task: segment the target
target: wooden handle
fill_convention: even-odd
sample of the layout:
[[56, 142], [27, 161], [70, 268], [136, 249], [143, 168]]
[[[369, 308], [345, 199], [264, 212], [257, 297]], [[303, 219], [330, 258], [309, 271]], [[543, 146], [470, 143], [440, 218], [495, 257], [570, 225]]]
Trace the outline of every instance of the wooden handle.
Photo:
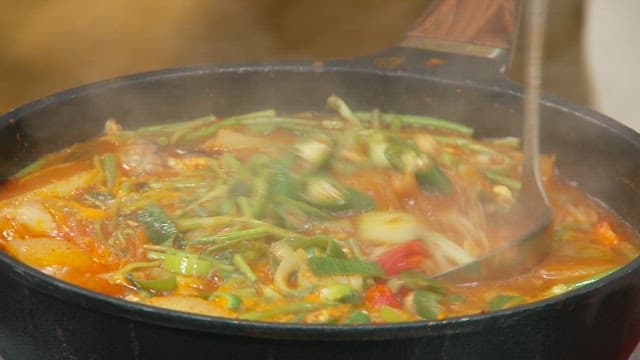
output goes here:
[[470, 55], [489, 56], [497, 49], [509, 49], [516, 35], [519, 10], [519, 0], [435, 0], [414, 28], [408, 32], [408, 36], [402, 46], [428, 48], [450, 52], [465, 53]]

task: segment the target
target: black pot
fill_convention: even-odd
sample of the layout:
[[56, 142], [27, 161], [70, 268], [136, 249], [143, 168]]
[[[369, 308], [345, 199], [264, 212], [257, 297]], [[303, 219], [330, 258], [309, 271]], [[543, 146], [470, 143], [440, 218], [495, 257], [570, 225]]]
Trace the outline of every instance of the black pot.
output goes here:
[[[431, 322], [353, 326], [260, 323], [202, 316], [160, 309], [105, 296], [56, 280], [0, 252], [0, 354], [6, 359], [202, 359], [206, 358], [333, 359], [343, 358], [498, 359], [626, 359], [640, 337], [640, 260], [636, 260], [603, 280], [562, 296], [498, 312]], [[354, 109], [369, 109], [374, 106], [393, 112], [425, 113], [474, 126], [478, 137], [520, 135], [522, 89], [502, 76], [496, 60], [397, 47], [372, 57], [328, 63], [290, 63], [226, 66], [204, 66], [142, 74], [81, 87], [35, 101], [0, 117], [0, 178], [4, 178], [36, 157], [99, 134], [107, 117], [115, 117], [126, 127], [182, 120], [209, 113], [223, 116], [270, 107], [285, 111], [322, 110], [326, 97], [334, 92], [348, 101]], [[607, 205], [636, 229], [640, 229], [640, 134], [604, 116], [550, 96], [542, 101], [541, 151], [556, 154], [560, 174]]]

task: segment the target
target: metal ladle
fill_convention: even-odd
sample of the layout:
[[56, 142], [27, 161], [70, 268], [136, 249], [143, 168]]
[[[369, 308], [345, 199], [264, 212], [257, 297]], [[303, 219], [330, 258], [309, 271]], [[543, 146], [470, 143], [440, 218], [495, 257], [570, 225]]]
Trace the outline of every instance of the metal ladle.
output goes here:
[[504, 221], [513, 240], [507, 240], [503, 245], [471, 262], [438, 274], [436, 277], [457, 280], [469, 281], [492, 278], [505, 277], [528, 270], [548, 254], [551, 246], [550, 237], [544, 235], [551, 222], [551, 210], [541, 181], [539, 163], [539, 106], [543, 45], [547, 0], [526, 0], [525, 78], [523, 140], [522, 187], [518, 198]]

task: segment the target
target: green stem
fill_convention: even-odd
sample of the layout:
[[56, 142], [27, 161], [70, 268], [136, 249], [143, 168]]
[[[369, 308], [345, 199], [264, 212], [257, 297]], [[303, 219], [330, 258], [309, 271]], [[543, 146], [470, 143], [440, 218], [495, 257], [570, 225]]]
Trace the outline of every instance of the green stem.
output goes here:
[[[378, 116], [381, 121], [391, 125], [399, 121], [404, 125], [410, 125], [422, 127], [428, 129], [445, 131], [459, 133], [466, 136], [472, 136], [474, 129], [465, 125], [450, 121], [433, 117], [413, 115], [389, 113], [382, 113]], [[356, 112], [355, 115], [362, 120], [371, 121], [373, 118], [372, 113], [366, 112]]]

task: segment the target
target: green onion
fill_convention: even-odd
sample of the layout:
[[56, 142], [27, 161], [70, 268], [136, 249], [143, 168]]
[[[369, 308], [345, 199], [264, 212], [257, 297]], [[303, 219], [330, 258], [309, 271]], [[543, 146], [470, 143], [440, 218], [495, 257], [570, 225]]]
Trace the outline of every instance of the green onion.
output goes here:
[[375, 276], [377, 277], [384, 276], [384, 273], [378, 264], [374, 262], [346, 259], [342, 259], [327, 257], [312, 256], [307, 260], [310, 268], [315, 275], [323, 276], [340, 275], [352, 275]]
[[147, 238], [151, 243], [156, 244], [164, 243], [174, 238], [177, 234], [176, 226], [172, 219], [169, 217], [163, 209], [155, 205], [151, 205], [137, 213], [137, 219], [144, 227]]
[[[400, 122], [407, 125], [417, 126], [432, 130], [438, 130], [459, 133], [466, 136], [472, 136], [474, 129], [465, 125], [447, 120], [433, 117], [390, 113], [381, 113], [379, 117], [381, 121], [392, 125], [395, 122]], [[367, 112], [356, 112], [355, 115], [360, 119], [368, 121], [372, 119], [372, 114]]]
[[210, 265], [216, 270], [221, 272], [234, 270], [234, 267], [229, 264], [217, 259], [199, 254], [176, 249], [171, 247], [163, 246], [148, 245], [144, 247], [149, 251], [147, 255], [150, 259], [159, 260], [163, 260], [168, 257], [171, 259], [162, 266], [169, 265], [169, 270], [175, 270], [175, 272], [187, 275], [198, 275], [205, 276], [211, 272], [207, 269]]
[[349, 286], [345, 284], [333, 284], [321, 290], [320, 291], [321, 296], [326, 300], [330, 302], [334, 302], [336, 301], [351, 304], [358, 304], [363, 302], [363, 295], [356, 291]]
[[371, 323], [371, 320], [369, 316], [365, 313], [361, 311], [354, 311], [345, 319], [344, 324], [367, 324]]
[[162, 267], [166, 270], [174, 273], [178, 273], [183, 275], [207, 277], [215, 266], [212, 262], [202, 258], [196, 254], [189, 254], [177, 255], [165, 253], [159, 256], [163, 259]]
[[215, 123], [209, 126], [203, 127], [197, 130], [193, 131], [188, 134], [184, 135], [184, 140], [191, 141], [199, 139], [205, 137], [213, 135], [217, 132], [219, 128], [226, 126], [230, 126], [237, 125], [241, 120], [250, 118], [259, 117], [271, 117], [275, 116], [275, 110], [270, 109], [260, 111], [244, 114], [227, 118], [221, 121]]
[[135, 134], [142, 135], [149, 134], [157, 132], [169, 132], [180, 131], [185, 130], [191, 127], [200, 126], [205, 124], [216, 120], [215, 115], [207, 115], [195, 119], [186, 121], [155, 125], [140, 128], [134, 131]]
[[398, 309], [396, 309], [386, 305], [384, 305], [379, 309], [378, 314], [384, 321], [390, 323], [399, 322], [403, 322], [410, 321], [408, 317], [405, 313]]
[[392, 167], [398, 171], [403, 172], [412, 171], [418, 183], [423, 191], [446, 195], [451, 191], [452, 185], [450, 180], [442, 171], [433, 159], [408, 144], [396, 142], [390, 145], [385, 149], [384, 154]]
[[375, 205], [374, 200], [367, 195], [349, 187], [329, 177], [323, 176], [313, 176], [306, 179], [305, 184], [305, 190], [300, 194], [301, 198], [314, 206], [321, 208], [337, 211], [344, 211], [348, 210], [359, 211], [365, 211], [373, 209]]
[[452, 188], [452, 184], [450, 180], [442, 171], [436, 163], [433, 161], [427, 169], [419, 170], [415, 171], [415, 177], [422, 190], [428, 192], [441, 194], [445, 195], [450, 193]]
[[413, 272], [401, 272], [398, 276], [401, 281], [402, 285], [410, 289], [419, 290], [426, 290], [437, 293], [442, 294], [446, 291], [445, 285], [439, 280], [428, 277], [421, 273]]
[[485, 170], [484, 174], [491, 180], [495, 182], [508, 187], [515, 190], [521, 190], [522, 184], [520, 180], [501, 174], [496, 171], [492, 170]]
[[217, 298], [221, 298], [225, 299], [227, 309], [233, 310], [237, 310], [241, 307], [242, 299], [238, 296], [233, 294], [223, 293], [214, 293], [209, 296], [209, 300], [212, 300]]
[[252, 281], [256, 281], [257, 277], [244, 258], [241, 254], [234, 254], [232, 258], [233, 263], [248, 279]]
[[357, 116], [353, 113], [347, 104], [342, 99], [335, 95], [331, 95], [327, 100], [327, 105], [336, 111], [340, 116], [342, 118], [348, 122], [352, 125], [357, 127], [361, 127], [360, 121]]
[[510, 157], [492, 148], [478, 143], [469, 138], [448, 136], [433, 135], [433, 139], [442, 144], [459, 146], [468, 150], [476, 152], [490, 155], [499, 158], [506, 163], [512, 163], [513, 161]]
[[13, 177], [17, 179], [21, 179], [30, 174], [41, 168], [46, 162], [45, 158], [41, 158], [31, 163], [16, 173]]
[[442, 295], [433, 292], [421, 290], [417, 290], [414, 294], [413, 302], [417, 313], [420, 317], [429, 320], [437, 320], [442, 310], [442, 305], [441, 307], [440, 302]]
[[106, 178], [107, 186], [109, 190], [113, 190], [115, 186], [117, 179], [118, 174], [117, 169], [117, 159], [116, 155], [112, 154], [106, 154], [103, 158], [103, 167], [105, 174]]
[[332, 152], [333, 146], [331, 138], [323, 134], [318, 134], [309, 139], [306, 139], [295, 144], [294, 149], [295, 154], [301, 159], [304, 166], [307, 171], [314, 171], [324, 166], [330, 159]]
[[217, 243], [222, 244], [238, 240], [251, 240], [260, 239], [273, 234], [272, 228], [265, 226], [259, 226], [253, 228], [231, 231], [214, 235], [199, 238], [187, 241], [190, 244], [195, 244], [193, 245], [202, 244]]
[[154, 292], [163, 292], [170, 291], [176, 288], [177, 284], [176, 276], [168, 272], [157, 269], [152, 269], [144, 273], [148, 276], [152, 276], [154, 277], [149, 279], [136, 276], [133, 272], [127, 272], [124, 277], [132, 284], [137, 287], [146, 290]]

